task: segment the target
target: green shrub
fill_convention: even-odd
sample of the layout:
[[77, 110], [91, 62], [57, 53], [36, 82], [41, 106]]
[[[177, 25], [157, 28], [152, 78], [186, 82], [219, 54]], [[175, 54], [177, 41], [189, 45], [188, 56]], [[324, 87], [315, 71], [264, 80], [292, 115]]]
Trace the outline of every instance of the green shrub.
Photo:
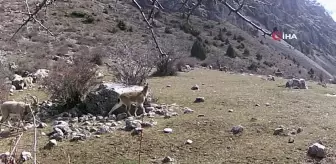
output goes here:
[[205, 44], [203, 43], [202, 42], [200, 39], [197, 39], [194, 43], [191, 50], [191, 57], [196, 57], [196, 58], [201, 60], [205, 60], [207, 56], [207, 49]]
[[229, 57], [233, 58], [237, 57], [237, 55], [233, 47], [231, 46], [233, 45], [229, 45], [228, 49], [227, 50], [225, 55]]

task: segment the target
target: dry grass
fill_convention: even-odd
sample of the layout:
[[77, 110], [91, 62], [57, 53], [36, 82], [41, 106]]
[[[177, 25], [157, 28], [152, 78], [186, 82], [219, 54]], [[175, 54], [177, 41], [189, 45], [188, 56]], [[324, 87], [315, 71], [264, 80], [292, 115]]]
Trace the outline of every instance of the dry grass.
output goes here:
[[[187, 106], [195, 110], [194, 114], [182, 115], [168, 119], [155, 118], [158, 122], [157, 126], [144, 131], [142, 158], [145, 164], [168, 155], [176, 159], [180, 163], [209, 163], [214, 164], [227, 163], [303, 163], [307, 160], [306, 153], [308, 146], [319, 139], [329, 148], [335, 148], [336, 141], [334, 137], [336, 113], [334, 109], [336, 104], [335, 97], [328, 97], [323, 94], [336, 92], [335, 86], [325, 88], [312, 83], [312, 89], [306, 90], [289, 90], [276, 86], [283, 85], [284, 81], [279, 79], [275, 82], [264, 81], [255, 76], [232, 75], [217, 71], [205, 70], [196, 70], [188, 73], [184, 73], [177, 77], [155, 78], [150, 80], [150, 84], [155, 95], [163, 103], [176, 103], [180, 105]], [[40, 135], [38, 158], [38, 162], [51, 164], [68, 163], [68, 154], [72, 162], [80, 164], [88, 163], [137, 163], [138, 137], [132, 137], [129, 132], [117, 131], [111, 134], [94, 139], [76, 143], [60, 142], [58, 147], [51, 150], [42, 150], [48, 138]], [[295, 136], [295, 143], [288, 143], [288, 136], [273, 136], [273, 129], [281, 125], [291, 130], [302, 126], [305, 131]], [[243, 134], [239, 136], [233, 136], [229, 131], [233, 125], [241, 125], [245, 127]], [[31, 148], [30, 141], [33, 136], [23, 135], [22, 148]], [[0, 143], [1, 151], [8, 150], [9, 139], [2, 139]], [[163, 134], [160, 130], [168, 126], [175, 131], [171, 134]], [[205, 97], [205, 103], [193, 103], [194, 98], [200, 96]], [[200, 91], [194, 91], [190, 89], [195, 84], [200, 85]], [[191, 145], [183, 144], [188, 138], [194, 141]], [[256, 118], [256, 121], [251, 121], [251, 118]], [[270, 106], [263, 105], [270, 102]], [[204, 117], [197, 116], [204, 113]], [[42, 130], [48, 132], [50, 128]], [[227, 112], [232, 109], [232, 113]], [[255, 106], [260, 103], [259, 107]]]

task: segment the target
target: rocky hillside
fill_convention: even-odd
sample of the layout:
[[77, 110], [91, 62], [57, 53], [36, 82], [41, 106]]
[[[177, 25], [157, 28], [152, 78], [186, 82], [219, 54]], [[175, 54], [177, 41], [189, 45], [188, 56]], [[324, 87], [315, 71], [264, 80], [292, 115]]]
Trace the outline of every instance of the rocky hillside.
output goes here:
[[[158, 54], [151, 36], [139, 12], [130, 0], [124, 1], [89, 1], [85, 0], [57, 1], [36, 17], [55, 35], [53, 37], [41, 27], [37, 22], [28, 24], [16, 35], [12, 41], [8, 40], [26, 17], [23, 13], [27, 11], [25, 3], [17, 0], [1, 0], [0, 11], [0, 18], [2, 23], [0, 27], [0, 55], [3, 61], [14, 62], [22, 69], [51, 68], [57, 60], [71, 61], [75, 56], [93, 56], [99, 54], [106, 57], [106, 62], [119, 54], [119, 50], [126, 45], [132, 48], [131, 54], [146, 54], [155, 56]], [[282, 71], [286, 76], [309, 77], [308, 72], [313, 69], [316, 77], [321, 74], [331, 77], [334, 66], [329, 63], [333, 61], [327, 58], [327, 53], [307, 57], [307, 54], [289, 48], [284, 41], [281, 45], [268, 37], [265, 38], [253, 35], [255, 31], [234, 14], [227, 16], [228, 10], [225, 6], [216, 5], [209, 1], [194, 13], [203, 17], [192, 16], [188, 25], [185, 19], [181, 17], [181, 13], [173, 13], [177, 7], [173, 7], [177, 1], [166, 1], [162, 0], [165, 11], [156, 13], [153, 23], [160, 44], [165, 52], [173, 51], [183, 59], [179, 63], [193, 65], [197, 63], [205, 65], [210, 64], [215, 66], [217, 61], [233, 70], [243, 69], [247, 72], [262, 74], [272, 74], [278, 70]], [[311, 44], [314, 51], [332, 52], [331, 46], [319, 47], [314, 43], [323, 43], [327, 41], [315, 41], [315, 38], [322, 39], [324, 35], [333, 36], [328, 34], [322, 34], [304, 33], [299, 30], [299, 25], [304, 23], [298, 21], [294, 24], [290, 24], [294, 18], [281, 19], [287, 14], [280, 14], [289, 10], [288, 5], [293, 7], [292, 3], [297, 3], [300, 9], [310, 5], [287, 0], [276, 3], [285, 8], [273, 13], [272, 5], [268, 5], [260, 2], [248, 2], [248, 7], [243, 7], [243, 13], [265, 24], [265, 29], [271, 29], [276, 24], [281, 31], [285, 26], [280, 26], [280, 20], [285, 21], [294, 29], [308, 36], [306, 41], [314, 40]], [[194, 44], [202, 45], [206, 51], [206, 59], [201, 61], [189, 57]], [[317, 30], [323, 23], [317, 23], [307, 14], [303, 17], [300, 11], [297, 15], [302, 16], [302, 20], [309, 20], [317, 25], [312, 28]], [[234, 56], [227, 55], [227, 49], [231, 46], [234, 50]], [[30, 9], [34, 10], [34, 2], [30, 2]], [[329, 18], [326, 22], [332, 18], [324, 15], [323, 20]], [[305, 36], [298, 35], [299, 40]], [[146, 1], [141, 1], [144, 7]], [[204, 19], [204, 17], [213, 19], [212, 20]], [[288, 13], [294, 17], [296, 15]], [[201, 44], [195, 43], [201, 41]]]
[[[254, 22], [269, 31], [276, 27], [281, 31], [288, 34], [295, 34], [299, 38], [296, 40], [286, 40], [286, 42], [321, 66], [331, 74], [335, 74], [336, 57], [336, 43], [335, 39], [336, 33], [335, 27], [336, 23], [321, 5], [312, 0], [265, 0], [259, 1], [251, 0], [247, 0], [241, 12], [242, 14], [246, 16]], [[228, 15], [229, 9], [220, 3], [217, 4], [213, 1], [208, 1], [203, 3], [194, 13], [196, 15], [219, 21], [222, 20], [226, 20], [233, 24], [238, 26], [243, 30], [248, 31], [253, 29], [244, 21], [234, 14]], [[168, 6], [165, 10], [178, 12], [181, 6], [177, 1], [172, 1], [164, 0], [163, 5]], [[233, 6], [238, 6], [236, 1], [227, 1]]]

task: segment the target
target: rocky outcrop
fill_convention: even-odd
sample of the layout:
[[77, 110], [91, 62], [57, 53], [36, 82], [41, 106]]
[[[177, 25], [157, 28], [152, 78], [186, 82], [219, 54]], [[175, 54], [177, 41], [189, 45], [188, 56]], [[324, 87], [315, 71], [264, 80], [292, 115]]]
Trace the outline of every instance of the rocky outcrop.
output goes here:
[[[121, 84], [115, 83], [103, 83], [95, 88], [95, 89], [88, 94], [84, 102], [86, 109], [87, 112], [96, 115], [105, 115], [111, 110], [114, 105], [118, 103], [118, 95], [125, 92], [135, 91], [139, 91], [143, 89], [143, 87], [141, 86], [126, 86]], [[125, 111], [125, 106], [123, 106], [119, 108], [113, 113], [121, 113]], [[134, 113], [135, 107], [132, 107], [131, 111], [129, 112]], [[139, 114], [143, 111], [139, 110], [138, 110]]]

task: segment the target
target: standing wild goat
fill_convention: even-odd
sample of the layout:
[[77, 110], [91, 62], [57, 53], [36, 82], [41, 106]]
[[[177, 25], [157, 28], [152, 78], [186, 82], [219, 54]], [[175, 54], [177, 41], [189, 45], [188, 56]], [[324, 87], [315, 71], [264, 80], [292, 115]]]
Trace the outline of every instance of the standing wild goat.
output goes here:
[[38, 99], [33, 96], [30, 97], [33, 99], [33, 103], [29, 104], [24, 102], [11, 101], [7, 101], [3, 103], [0, 105], [0, 109], [2, 116], [1, 120], [0, 121], [0, 128], [1, 130], [1, 125], [6, 121], [8, 121], [9, 126], [11, 126], [9, 120], [9, 119], [13, 117], [13, 116], [18, 118], [21, 126], [23, 127], [23, 121], [29, 113], [31, 113], [33, 107], [34, 109], [37, 108], [38, 104]]
[[132, 103], [136, 103], [136, 107], [134, 115], [137, 116], [137, 113], [138, 107], [141, 107], [143, 111], [143, 115], [147, 114], [143, 105], [148, 94], [148, 84], [147, 82], [142, 91], [129, 92], [120, 94], [118, 98], [118, 102], [111, 110], [108, 114], [109, 115], [114, 111], [123, 105], [127, 106], [126, 107], [126, 111], [129, 116], [131, 116], [130, 111]]

